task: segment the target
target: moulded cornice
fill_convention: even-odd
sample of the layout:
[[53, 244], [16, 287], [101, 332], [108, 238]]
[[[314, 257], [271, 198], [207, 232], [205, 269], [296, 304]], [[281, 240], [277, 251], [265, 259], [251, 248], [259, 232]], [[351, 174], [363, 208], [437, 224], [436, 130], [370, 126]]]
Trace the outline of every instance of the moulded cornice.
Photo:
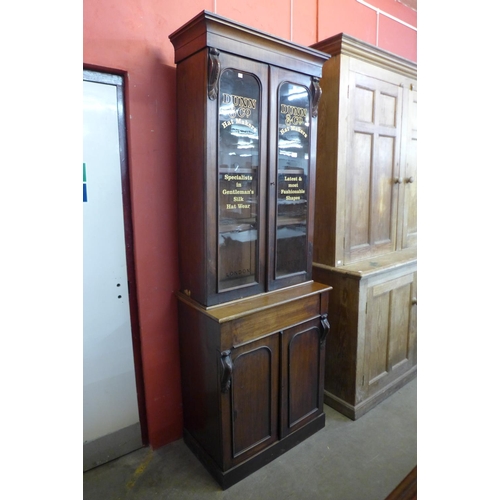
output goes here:
[[416, 79], [417, 75], [417, 64], [412, 61], [375, 46], [344, 33], [340, 33], [336, 35], [319, 42], [311, 46], [316, 49], [334, 56], [341, 55], [351, 56], [379, 66], [392, 71], [395, 71], [405, 76]]
[[168, 36], [176, 49], [175, 62], [177, 63], [197, 51], [209, 46], [230, 52], [234, 52], [244, 57], [257, 58], [262, 55], [267, 54], [273, 64], [280, 65], [280, 57], [289, 60], [295, 60], [299, 63], [318, 67], [320, 74], [323, 63], [330, 58], [330, 54], [325, 53], [311, 47], [304, 46], [255, 29], [207, 11], [202, 11], [190, 21]]

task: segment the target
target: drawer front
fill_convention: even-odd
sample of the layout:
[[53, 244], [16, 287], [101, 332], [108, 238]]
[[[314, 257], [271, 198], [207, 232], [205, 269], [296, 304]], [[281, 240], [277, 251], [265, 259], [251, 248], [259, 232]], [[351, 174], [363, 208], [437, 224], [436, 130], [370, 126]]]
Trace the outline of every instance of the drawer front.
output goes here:
[[229, 322], [223, 325], [223, 335], [222, 342], [225, 349], [238, 346], [308, 320], [321, 315], [321, 295], [317, 295], [309, 296], [274, 307], [256, 312], [248, 316], [242, 317]]

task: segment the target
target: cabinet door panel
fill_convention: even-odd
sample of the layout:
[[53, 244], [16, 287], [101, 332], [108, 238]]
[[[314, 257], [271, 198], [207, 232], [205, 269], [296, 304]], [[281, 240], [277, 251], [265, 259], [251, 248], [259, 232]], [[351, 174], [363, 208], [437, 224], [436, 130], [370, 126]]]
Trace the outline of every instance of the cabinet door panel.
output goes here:
[[274, 221], [269, 228], [269, 252], [268, 275], [269, 289], [272, 290], [311, 280], [312, 270], [313, 204], [315, 188], [315, 178], [316, 118], [312, 116], [313, 99], [314, 95], [311, 77], [277, 68], [271, 68], [270, 89], [270, 109], [274, 109], [276, 113], [270, 113], [269, 132], [270, 137], [269, 170], [269, 220]]
[[390, 248], [394, 237], [394, 225], [392, 222], [392, 218], [387, 216], [392, 210], [391, 206], [394, 188], [390, 181], [393, 177], [394, 173], [396, 141], [394, 137], [379, 135], [378, 140], [378, 149], [376, 150], [378, 167], [373, 172], [372, 205], [371, 209], [373, 220], [373, 232], [371, 240], [375, 246], [380, 247], [386, 246]]
[[260, 171], [260, 123], [261, 89], [258, 80], [253, 74], [230, 68], [225, 68], [220, 76], [219, 105], [219, 252], [218, 275], [218, 289], [222, 290], [256, 283], [259, 277], [258, 250], [259, 233], [258, 229], [259, 207], [258, 190]]
[[387, 293], [376, 297], [372, 297], [368, 305], [369, 310], [367, 313], [366, 340], [365, 348], [368, 352], [367, 363], [365, 372], [368, 380], [368, 384], [373, 384], [381, 378], [387, 376], [389, 369], [389, 361], [388, 352], [391, 296]]
[[267, 153], [267, 89], [268, 69], [267, 65], [221, 52], [218, 58], [220, 66], [217, 97], [208, 101], [207, 135], [208, 159], [206, 178], [208, 230], [206, 234], [209, 250], [207, 264], [210, 295], [206, 304], [211, 305], [265, 291], [265, 252]]
[[416, 273], [411, 273], [368, 289], [366, 319], [365, 344], [364, 390], [367, 396], [373, 394], [405, 372], [416, 363], [416, 312], [414, 306], [416, 290]]
[[382, 88], [380, 92], [379, 103], [379, 125], [393, 128], [397, 127], [399, 122], [398, 115], [398, 96], [395, 92], [389, 93], [385, 93]]
[[351, 202], [351, 212], [356, 215], [351, 220], [349, 236], [350, 253], [360, 253], [369, 250], [370, 207], [371, 163], [371, 159], [373, 155], [373, 134], [363, 133], [354, 133], [351, 177], [350, 180], [356, 187], [356, 191], [352, 193]]
[[323, 391], [323, 381], [320, 375], [324, 361], [324, 351], [320, 343], [322, 330], [318, 319], [295, 327], [283, 332], [282, 341], [282, 437], [303, 426], [322, 411]]
[[356, 97], [353, 103], [353, 115], [356, 122], [374, 123], [374, 113], [375, 93], [375, 89], [359, 85], [356, 88]]
[[229, 462], [233, 465], [237, 464], [276, 441], [278, 437], [277, 431], [278, 417], [279, 338], [277, 334], [236, 349], [231, 353], [233, 369], [230, 390], [230, 406], [227, 417], [230, 422], [231, 438], [227, 440], [226, 453]]
[[400, 171], [399, 159], [401, 131], [402, 89], [397, 85], [353, 72], [350, 79], [350, 113], [349, 124], [351, 148], [347, 152], [347, 199], [351, 201], [346, 206], [346, 215], [347, 227], [345, 245], [345, 263], [353, 262], [390, 252], [396, 250], [397, 226], [397, 209], [399, 186], [398, 182]]
[[406, 142], [406, 155], [404, 181], [404, 202], [403, 225], [402, 248], [416, 247], [417, 243], [417, 91], [409, 89], [409, 95], [408, 118], [408, 138]]

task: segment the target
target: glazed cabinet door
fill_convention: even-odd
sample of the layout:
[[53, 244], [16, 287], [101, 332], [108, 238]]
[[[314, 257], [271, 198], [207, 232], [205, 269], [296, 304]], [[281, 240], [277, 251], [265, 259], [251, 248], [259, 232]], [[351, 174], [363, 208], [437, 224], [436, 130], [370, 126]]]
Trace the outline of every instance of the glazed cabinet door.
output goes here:
[[329, 330], [329, 326], [326, 316], [322, 319], [318, 318], [291, 328], [281, 332], [282, 341], [281, 386], [282, 393], [281, 410], [281, 438], [300, 428], [323, 412], [323, 397], [324, 381], [322, 375], [324, 371], [324, 343]]
[[180, 62], [177, 69], [178, 129], [178, 181], [179, 205], [180, 274], [181, 288], [184, 293], [203, 305], [210, 306], [248, 296], [265, 291], [266, 196], [268, 96], [268, 66], [242, 57], [236, 57], [212, 48], [207, 48]]
[[227, 469], [242, 462], [276, 442], [278, 438], [279, 361], [279, 338], [278, 333], [264, 338], [229, 351], [223, 351], [221, 359], [222, 425], [224, 437], [224, 465]]
[[417, 314], [416, 310], [417, 272], [411, 272], [385, 282], [369, 287], [367, 293], [365, 333], [365, 350], [362, 391], [363, 399], [377, 393], [386, 385], [390, 383], [405, 373], [417, 363]]
[[[214, 184], [207, 186], [207, 197], [214, 216], [214, 231], [209, 231], [207, 236], [211, 242], [210, 246], [214, 251], [212, 263], [216, 266], [210, 274], [212, 279], [211, 288], [214, 294], [225, 296], [225, 300], [264, 291], [265, 285], [265, 247], [266, 207], [265, 193], [267, 156], [266, 146], [267, 128], [267, 66], [249, 60], [224, 53], [219, 53], [213, 63], [220, 65], [213, 79], [214, 88], [218, 88], [208, 115], [208, 123], [218, 124], [208, 128], [208, 144], [214, 144], [214, 175], [206, 181]], [[214, 298], [211, 302], [221, 302]]]
[[312, 275], [312, 253], [315, 180], [315, 163], [317, 108], [319, 93], [318, 82], [308, 76], [278, 68], [270, 67], [270, 88], [269, 153], [268, 206], [269, 216], [268, 289], [272, 290], [304, 282], [310, 280]]
[[349, 103], [348, 142], [351, 146], [347, 150], [346, 204], [345, 208], [346, 224], [344, 247], [345, 251], [344, 264], [382, 255], [396, 250], [397, 240], [397, 221], [398, 195], [403, 181], [400, 176], [400, 148], [403, 92], [401, 87], [393, 83], [358, 73], [352, 71], [349, 82]]
[[[244, 56], [213, 47], [204, 47], [178, 63], [177, 76], [178, 169], [180, 265], [180, 286], [185, 294], [205, 306], [213, 306], [309, 281], [312, 276], [312, 250], [317, 108], [319, 97], [319, 76], [310, 76], [252, 59], [267, 52], [267, 48]], [[182, 44], [177, 48], [181, 53], [188, 49]], [[226, 38], [218, 40], [224, 48]]]

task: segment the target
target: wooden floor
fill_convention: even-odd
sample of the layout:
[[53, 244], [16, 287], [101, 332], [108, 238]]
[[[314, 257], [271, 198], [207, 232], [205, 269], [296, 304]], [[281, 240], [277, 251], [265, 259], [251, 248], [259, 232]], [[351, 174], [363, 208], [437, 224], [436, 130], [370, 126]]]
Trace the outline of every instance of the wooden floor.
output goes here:
[[401, 482], [394, 490], [385, 500], [417, 500], [417, 465]]

